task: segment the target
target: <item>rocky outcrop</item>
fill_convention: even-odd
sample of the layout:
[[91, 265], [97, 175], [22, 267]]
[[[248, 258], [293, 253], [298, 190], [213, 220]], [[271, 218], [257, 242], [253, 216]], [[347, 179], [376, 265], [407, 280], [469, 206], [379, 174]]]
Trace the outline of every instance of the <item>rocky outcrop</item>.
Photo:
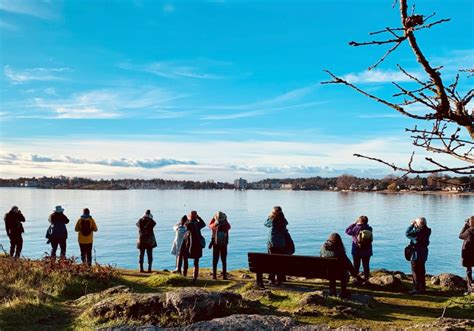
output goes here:
[[437, 276], [433, 276], [431, 279], [431, 284], [433, 285], [437, 285], [444, 289], [449, 290], [462, 290], [466, 289], [467, 285], [465, 280], [461, 277], [454, 274], [446, 273], [444, 273]]
[[323, 305], [326, 301], [327, 294], [323, 291], [316, 291], [314, 292], [310, 292], [303, 295], [301, 301], [300, 299], [299, 304], [302, 308], [303, 307], [310, 305]]
[[266, 289], [250, 289], [252, 290], [245, 291], [243, 294], [244, 298], [252, 300], [258, 300], [263, 298], [267, 298], [269, 299], [273, 297], [275, 297], [274, 296], [271, 291], [272, 290]]
[[474, 320], [463, 319], [447, 318], [440, 318], [430, 323], [415, 325], [405, 330], [423, 330], [427, 329], [434, 330], [446, 330], [444, 331], [453, 330], [458, 330], [471, 329], [474, 325]]
[[117, 320], [138, 322], [144, 324], [148, 324], [165, 326], [184, 325], [204, 320], [210, 320], [213, 318], [227, 316], [239, 312], [245, 312], [249, 307], [246, 301], [238, 294], [230, 292], [214, 292], [205, 290], [198, 288], [185, 288], [180, 290], [169, 292], [162, 294], [158, 293], [142, 294], [122, 291], [111, 295], [94, 304], [86, 312], [88, 318], [97, 319], [102, 323]]
[[289, 329], [297, 324], [292, 318], [269, 315], [245, 315], [233, 315], [221, 318], [217, 318], [212, 320], [199, 322], [180, 329], [181, 330], [210, 330], [214, 331], [227, 330], [276, 330]]
[[400, 286], [401, 282], [400, 278], [395, 276], [396, 275], [386, 274], [388, 275], [384, 275], [374, 276], [369, 279], [369, 284], [385, 287], [395, 287]]

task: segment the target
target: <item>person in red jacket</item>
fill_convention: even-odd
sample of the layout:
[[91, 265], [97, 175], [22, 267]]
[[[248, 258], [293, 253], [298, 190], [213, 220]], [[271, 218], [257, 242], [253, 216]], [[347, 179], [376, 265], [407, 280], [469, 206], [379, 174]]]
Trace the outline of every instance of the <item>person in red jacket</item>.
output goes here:
[[230, 223], [228, 222], [227, 217], [225, 213], [219, 211], [213, 217], [209, 224], [209, 228], [211, 229], [212, 233], [211, 241], [209, 245], [209, 249], [213, 248], [213, 279], [217, 279], [217, 265], [220, 257], [222, 261], [222, 269], [223, 279], [226, 280], [227, 276], [226, 269], [227, 271], [227, 248], [229, 240], [229, 231], [231, 227]]

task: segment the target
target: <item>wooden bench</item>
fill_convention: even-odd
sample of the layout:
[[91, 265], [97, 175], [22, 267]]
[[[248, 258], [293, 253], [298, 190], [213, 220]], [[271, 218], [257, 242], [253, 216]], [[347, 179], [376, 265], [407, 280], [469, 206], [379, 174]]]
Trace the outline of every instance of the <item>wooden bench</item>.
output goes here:
[[343, 272], [341, 264], [336, 258], [328, 258], [307, 256], [256, 253], [248, 252], [249, 271], [256, 273], [257, 285], [263, 288], [263, 273], [282, 274], [291, 276], [322, 279], [336, 279], [340, 280], [342, 278]]

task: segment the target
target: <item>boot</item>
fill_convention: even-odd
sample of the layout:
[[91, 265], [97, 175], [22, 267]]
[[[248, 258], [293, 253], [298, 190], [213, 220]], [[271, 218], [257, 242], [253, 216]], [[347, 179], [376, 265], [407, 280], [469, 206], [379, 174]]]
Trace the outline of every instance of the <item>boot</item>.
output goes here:
[[143, 263], [139, 263], [139, 271], [140, 273], [144, 273]]
[[152, 271], [152, 265], [150, 262], [148, 265], [148, 271], [146, 272], [151, 273]]
[[212, 277], [213, 280], [216, 280], [217, 278], [217, 267], [215, 266], [213, 266]]

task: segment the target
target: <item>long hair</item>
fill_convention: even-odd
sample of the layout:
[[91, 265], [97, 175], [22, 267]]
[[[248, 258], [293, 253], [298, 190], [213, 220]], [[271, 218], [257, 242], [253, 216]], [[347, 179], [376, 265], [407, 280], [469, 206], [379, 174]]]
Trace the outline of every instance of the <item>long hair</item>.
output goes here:
[[341, 237], [338, 233], [331, 233], [328, 238], [328, 241], [332, 243], [334, 247], [338, 247], [343, 249], [345, 252], [345, 248]]

